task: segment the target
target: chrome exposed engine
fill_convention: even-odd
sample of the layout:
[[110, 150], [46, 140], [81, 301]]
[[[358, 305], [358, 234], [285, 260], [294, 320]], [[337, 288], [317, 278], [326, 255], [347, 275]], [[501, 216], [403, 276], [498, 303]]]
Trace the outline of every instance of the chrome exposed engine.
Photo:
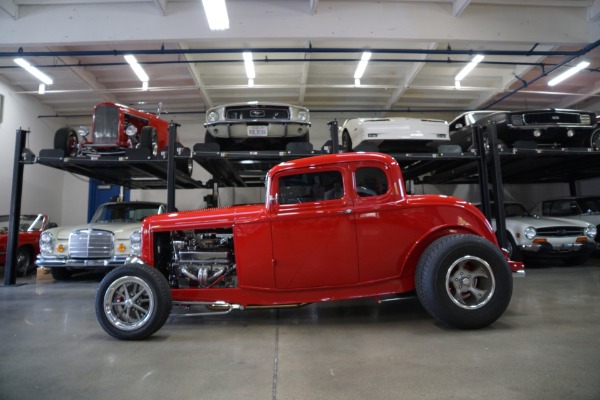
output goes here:
[[173, 232], [171, 240], [172, 250], [172, 256], [169, 265], [169, 284], [175, 288], [189, 288], [193, 287], [204, 288], [231, 288], [237, 286], [237, 280], [233, 247], [233, 235], [228, 232], [204, 232], [200, 233], [192, 232]]

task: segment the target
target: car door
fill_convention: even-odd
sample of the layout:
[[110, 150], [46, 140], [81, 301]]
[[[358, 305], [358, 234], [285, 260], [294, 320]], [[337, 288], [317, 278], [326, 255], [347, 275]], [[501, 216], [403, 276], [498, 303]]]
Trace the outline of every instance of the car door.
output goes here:
[[367, 162], [354, 165], [355, 193], [356, 199], [354, 208], [359, 264], [359, 277], [361, 282], [366, 282], [392, 278], [400, 274], [400, 261], [404, 250], [409, 249], [414, 239], [414, 232], [409, 228], [410, 224], [405, 216], [398, 212], [397, 196], [398, 185], [393, 185], [387, 172], [389, 167], [381, 163], [375, 162]]
[[312, 170], [308, 168], [287, 172], [275, 177], [270, 194], [273, 200], [270, 208], [273, 250], [273, 262], [277, 287], [282, 289], [336, 286], [352, 284], [358, 282], [358, 271], [357, 250], [354, 218], [350, 193], [351, 181], [345, 164], [335, 164], [326, 169]]

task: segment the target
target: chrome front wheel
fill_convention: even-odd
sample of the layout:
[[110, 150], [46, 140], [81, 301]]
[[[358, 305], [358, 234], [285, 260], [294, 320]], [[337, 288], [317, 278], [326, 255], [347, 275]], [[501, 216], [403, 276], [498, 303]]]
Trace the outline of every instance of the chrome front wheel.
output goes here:
[[137, 340], [149, 337], [164, 325], [169, 316], [172, 305], [170, 288], [166, 279], [159, 271], [146, 265], [130, 264], [116, 268], [104, 277], [100, 284], [96, 297], [96, 313], [99, 323], [106, 332], [117, 339], [128, 340]]

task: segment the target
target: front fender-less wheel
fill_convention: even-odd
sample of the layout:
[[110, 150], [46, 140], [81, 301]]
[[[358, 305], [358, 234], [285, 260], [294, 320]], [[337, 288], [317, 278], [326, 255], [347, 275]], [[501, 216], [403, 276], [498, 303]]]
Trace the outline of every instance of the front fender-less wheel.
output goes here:
[[99, 286], [95, 301], [96, 313], [99, 323], [108, 334], [118, 339], [125, 340], [139, 340], [149, 337], [164, 325], [170, 313], [172, 305], [171, 293], [167, 280], [159, 271], [146, 265], [130, 264], [114, 269], [104, 277]]
[[65, 157], [76, 157], [78, 149], [79, 142], [77, 132], [72, 128], [64, 127], [59, 129], [55, 132], [54, 141], [54, 149], [63, 150]]
[[497, 320], [507, 308], [512, 294], [512, 275], [505, 257], [495, 245], [480, 236], [460, 234], [442, 237], [434, 241], [424, 252], [418, 262], [415, 279], [417, 295], [424, 308], [437, 320], [447, 325], [462, 329], [473, 329], [485, 327]]
[[140, 142], [139, 144], [140, 148], [145, 148], [151, 152], [152, 156], [156, 157], [158, 154], [158, 137], [157, 132], [155, 127], [151, 126], [146, 126], [141, 129], [140, 136]]

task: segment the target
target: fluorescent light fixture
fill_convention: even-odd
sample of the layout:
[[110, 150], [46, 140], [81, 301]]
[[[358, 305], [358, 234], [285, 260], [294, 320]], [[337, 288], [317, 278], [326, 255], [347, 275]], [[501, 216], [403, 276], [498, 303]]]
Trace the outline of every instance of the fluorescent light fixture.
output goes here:
[[455, 87], [456, 89], [460, 89], [461, 88], [461, 84], [459, 80], [455, 80]]
[[361, 82], [360, 79], [356, 78], [355, 77], [355, 81], [354, 85], [355, 87], [359, 87], [361, 86]]
[[143, 81], [142, 84], [142, 91], [148, 91], [149, 87], [149, 82], [147, 81]]
[[254, 79], [248, 79], [248, 87], [254, 87]]
[[570, 68], [561, 74], [549, 81], [548, 84], [550, 86], [554, 86], [563, 81], [574, 75], [578, 72], [586, 68], [591, 64], [587, 61], [583, 61], [581, 62], [575, 66]]
[[354, 77], [356, 79], [361, 79], [366, 69], [368, 63], [370, 59], [372, 53], [366, 51], [362, 53], [361, 59], [359, 63], [355, 72]]
[[255, 72], [252, 53], [250, 52], [243, 52], [244, 63], [247, 77], [249, 79], [254, 79], [255, 77]]
[[42, 95], [45, 94], [46, 88], [46, 84], [42, 83], [40, 83], [38, 89], [38, 94]]
[[460, 81], [466, 77], [484, 58], [484, 56], [482, 55], [476, 55], [471, 61], [471, 62], [464, 67], [456, 76], [455, 78], [455, 82]]
[[224, 30], [229, 29], [229, 20], [225, 0], [202, 0], [202, 2], [210, 29], [213, 30]]
[[45, 84], [49, 85], [53, 84], [53, 80], [48, 76], [32, 65], [23, 58], [17, 58], [13, 60], [13, 61], [33, 75]]
[[128, 62], [132, 69], [140, 80], [140, 81], [144, 82], [148, 82], [149, 81], [149, 77], [137, 60], [134, 55], [125, 55], [124, 57], [127, 62]]

